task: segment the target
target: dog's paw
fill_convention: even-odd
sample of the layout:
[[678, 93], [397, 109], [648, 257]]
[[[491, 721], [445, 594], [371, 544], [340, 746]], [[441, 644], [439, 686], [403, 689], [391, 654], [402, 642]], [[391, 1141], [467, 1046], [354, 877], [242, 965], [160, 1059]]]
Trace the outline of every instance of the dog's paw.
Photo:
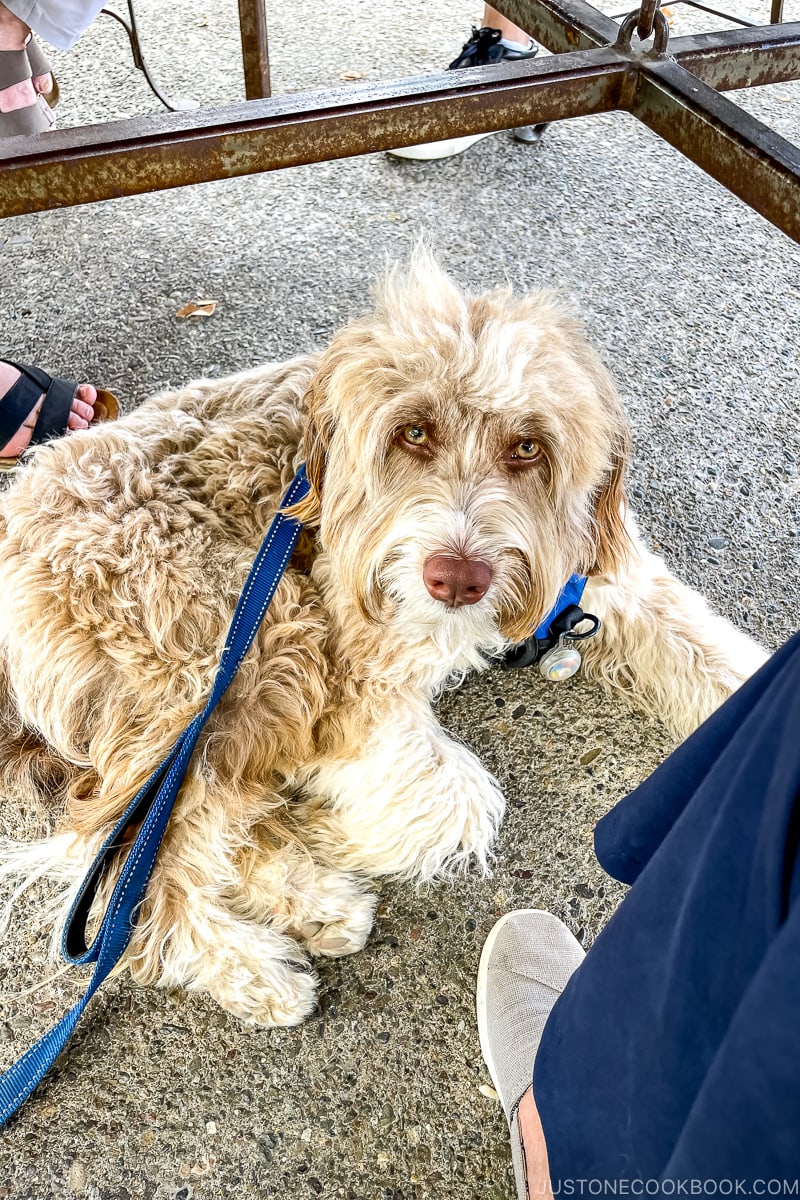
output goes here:
[[376, 898], [372, 895], [360, 893], [350, 898], [347, 913], [325, 914], [324, 919], [309, 921], [297, 932], [298, 939], [309, 954], [332, 957], [340, 957], [360, 951], [365, 945], [373, 923]]
[[244, 1022], [268, 1027], [279, 1026], [292, 1026], [302, 1023], [316, 1008], [317, 979], [312, 972], [286, 963], [271, 964], [270, 974], [247, 980], [231, 977], [208, 989], [210, 994], [224, 1009]]
[[457, 843], [443, 858], [437, 873], [445, 876], [460, 872], [471, 865], [486, 874], [493, 856], [492, 850], [505, 809], [505, 800], [497, 782], [472, 753], [459, 747], [460, 753], [452, 778], [450, 794], [451, 812], [458, 815], [454, 830], [458, 837]]

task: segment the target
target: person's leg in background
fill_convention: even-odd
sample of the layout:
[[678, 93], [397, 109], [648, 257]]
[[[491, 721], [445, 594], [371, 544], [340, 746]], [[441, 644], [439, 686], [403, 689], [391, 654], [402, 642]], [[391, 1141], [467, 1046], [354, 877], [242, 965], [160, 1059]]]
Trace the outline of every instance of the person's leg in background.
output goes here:
[[488, 5], [484, 5], [483, 26], [499, 30], [502, 38], [506, 43], [515, 44], [522, 52], [531, 49], [531, 40], [526, 32], [502, 15], [495, 9]]
[[506, 42], [516, 43], [517, 47], [522, 50], [530, 50], [530, 38], [526, 32], [494, 8], [487, 4], [483, 6], [483, 28], [500, 29], [500, 37]]
[[69, 49], [100, 12], [105, 0], [8, 0], [0, 5], [0, 137], [48, 131], [54, 122], [51, 108], [58, 102], [58, 91], [48, 61], [32, 35], [37, 34], [60, 49]]
[[[580, 954], [550, 934], [505, 918], [506, 934], [488, 942], [482, 962], [483, 999], [479, 988], [479, 1027], [495, 1083], [526, 1157], [515, 1148], [519, 1196], [544, 1194], [546, 1160], [555, 1192], [569, 1190], [568, 1180], [715, 1180], [787, 1179], [791, 1187], [800, 1173], [800, 1072], [800, 865], [800, 638], [799, 634], [596, 828], [596, 849], [603, 867], [633, 888], [558, 997]], [[533, 1067], [533, 1093], [512, 1062], [524, 1035]]]
[[[539, 48], [527, 33], [490, 6], [484, 5], [483, 24], [480, 29], [473, 28], [471, 36], [455, 59], [448, 66], [449, 71], [532, 58], [538, 53]], [[486, 137], [493, 136], [493, 132], [444, 139], [440, 141], [395, 149], [388, 152], [392, 158], [420, 161], [438, 160], [453, 157]], [[546, 125], [517, 127], [513, 132], [515, 140], [531, 143], [538, 141]]]

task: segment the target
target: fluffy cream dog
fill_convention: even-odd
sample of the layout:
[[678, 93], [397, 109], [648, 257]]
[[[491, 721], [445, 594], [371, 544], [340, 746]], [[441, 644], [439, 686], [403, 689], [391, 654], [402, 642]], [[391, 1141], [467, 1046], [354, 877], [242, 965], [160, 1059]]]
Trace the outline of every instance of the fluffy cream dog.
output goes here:
[[53, 808], [62, 831], [37, 844], [5, 843], [0, 868], [22, 886], [46, 873], [61, 881], [56, 917], [64, 911], [101, 839], [204, 703], [241, 585], [283, 491], [305, 458], [313, 488], [299, 513], [313, 535], [287, 572], [251, 651], [205, 733], [183, 785], [125, 964], [140, 983], [204, 990], [242, 1019], [268, 1024], [298, 1023], [313, 1008], [315, 985], [305, 954], [346, 954], [364, 946], [374, 911], [363, 876], [434, 877], [472, 861], [484, 869], [505, 807], [501, 791], [474, 755], [442, 731], [430, 707], [436, 692], [536, 628], [573, 571], [590, 574], [584, 603], [604, 624], [584, 656], [588, 673], [687, 734], [762, 662], [764, 655], [644, 548], [625, 508], [623, 477], [628, 437], [615, 386], [573, 319], [551, 294], [464, 296], [422, 252], [405, 275], [390, 271], [371, 314], [344, 327], [323, 353], [156, 397], [119, 422], [65, 438], [36, 452], [0, 505], [0, 787]]

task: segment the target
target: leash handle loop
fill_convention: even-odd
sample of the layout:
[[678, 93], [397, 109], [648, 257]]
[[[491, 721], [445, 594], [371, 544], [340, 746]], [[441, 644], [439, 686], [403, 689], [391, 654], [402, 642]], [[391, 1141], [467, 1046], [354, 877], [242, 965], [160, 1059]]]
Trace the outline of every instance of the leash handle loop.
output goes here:
[[[205, 706], [179, 737], [172, 750], [137, 794], [103, 844], [85, 878], [65, 924], [61, 950], [67, 962], [97, 964], [85, 994], [54, 1028], [33, 1045], [0, 1079], [0, 1126], [5, 1124], [31, 1094], [62, 1051], [93, 994], [117, 964], [129, 942], [135, 923], [137, 909], [142, 902], [176, 797], [202, 729], [231, 682], [254, 638], [288, 563], [302, 526], [282, 511], [307, 495], [309, 487], [303, 464], [288, 489], [253, 564], [235, 611], [212, 688]], [[98, 889], [110, 865], [126, 842], [126, 835], [132, 823], [142, 824], [131, 846], [94, 940], [87, 946], [86, 925]]]

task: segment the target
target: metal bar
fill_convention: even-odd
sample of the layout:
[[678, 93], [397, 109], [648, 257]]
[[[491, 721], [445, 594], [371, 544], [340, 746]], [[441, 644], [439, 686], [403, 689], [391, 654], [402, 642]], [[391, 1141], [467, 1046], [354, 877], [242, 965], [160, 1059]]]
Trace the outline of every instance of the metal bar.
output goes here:
[[668, 53], [686, 70], [716, 90], [723, 91], [771, 83], [782, 83], [800, 78], [800, 22], [762, 28], [752, 31], [734, 30], [670, 39]]
[[[718, 9], [712, 8], [695, 0], [662, 0], [662, 8], [677, 4], [685, 4], [692, 7], [712, 14], [733, 22], [744, 27], [760, 27], [761, 23], [744, 18]], [[630, 10], [627, 12], [612, 14], [615, 20], [621, 20], [630, 15]]]
[[253, 101], [187, 114], [164, 114], [5, 140], [0, 172], [0, 217], [38, 211], [373, 152], [463, 134], [485, 132], [618, 109], [622, 84], [631, 67], [610, 48], [605, 49], [402, 80]]
[[800, 241], [800, 149], [754, 118], [670, 59], [644, 62], [639, 72], [636, 91], [630, 104], [632, 113], [692, 161], [796, 241]]
[[558, 53], [604, 46], [614, 42], [620, 29], [617, 23], [583, 0], [497, 0], [493, 7], [524, 30], [532, 37], [552, 51]]
[[751, 27], [753, 28], [762, 27], [762, 23], [716, 8], [700, 2], [700, 0], [674, 0], [675, 3], [684, 3], [695, 9], [703, 11], [721, 18], [735, 23], [743, 27]]
[[238, 0], [239, 18], [243, 62], [246, 100], [268, 98], [271, 94], [266, 7], [265, 0]]
[[[507, 15], [530, 28], [538, 39], [568, 45], [601, 46], [544, 59], [278, 98], [171, 116], [164, 115], [6, 140], [0, 168], [0, 217], [36, 211], [377, 151], [400, 146], [626, 108], [789, 234], [797, 238], [800, 151], [713, 91], [794, 78], [800, 73], [800, 24], [675, 39], [668, 46], [670, 57], [630, 47], [615, 23], [582, 0], [500, 0]], [[265, 17], [264, 0], [240, 0], [245, 59], [249, 18]]]

